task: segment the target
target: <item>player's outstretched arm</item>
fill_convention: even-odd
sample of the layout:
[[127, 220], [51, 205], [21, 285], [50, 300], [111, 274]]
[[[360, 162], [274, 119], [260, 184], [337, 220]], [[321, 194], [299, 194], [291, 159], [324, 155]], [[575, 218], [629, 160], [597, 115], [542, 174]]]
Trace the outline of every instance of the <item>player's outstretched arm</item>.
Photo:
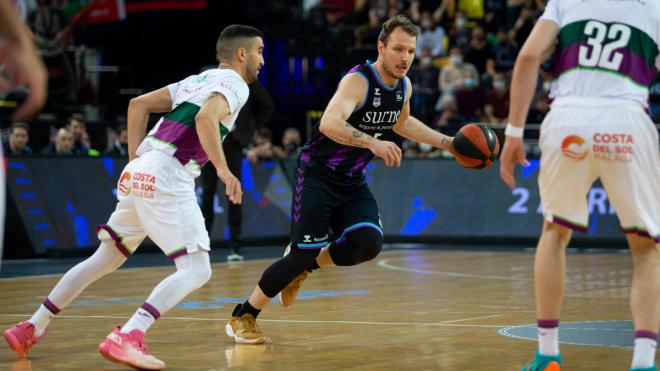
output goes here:
[[172, 99], [168, 88], [164, 87], [154, 91], [132, 98], [129, 102], [127, 117], [129, 157], [129, 161], [136, 159], [136, 152], [139, 145], [146, 135], [146, 129], [150, 113], [158, 113], [167, 112], [172, 109]]
[[527, 115], [536, 86], [539, 69], [544, 57], [548, 55], [548, 51], [552, 50], [558, 31], [557, 25], [553, 22], [546, 20], [539, 20], [524, 44], [515, 62], [512, 80], [510, 98], [510, 107], [507, 128], [505, 132], [506, 137], [500, 158], [500, 175], [503, 180], [512, 190], [516, 186], [513, 171], [516, 162], [526, 166], [525, 152], [522, 140], [522, 135]]
[[452, 137], [447, 136], [432, 129], [416, 118], [410, 115], [410, 98], [412, 94], [412, 86], [406, 77], [406, 83], [408, 85], [406, 101], [403, 107], [402, 112], [394, 128], [394, 131], [405, 138], [413, 141], [425, 143], [444, 150], [452, 151]]
[[196, 127], [197, 132], [200, 143], [205, 152], [216, 169], [217, 175], [225, 185], [226, 194], [232, 203], [237, 204], [241, 204], [242, 195], [242, 191], [240, 182], [229, 170], [223, 150], [218, 123], [230, 113], [229, 105], [225, 97], [221, 94], [215, 94], [211, 95], [203, 105], [195, 117]]
[[5, 57], [1, 62], [8, 77], [0, 75], [0, 90], [7, 90], [16, 85], [24, 85], [29, 91], [28, 96], [12, 115], [14, 119], [22, 120], [30, 118], [40, 110], [46, 101], [47, 87], [47, 74], [41, 58], [38, 56], [28, 29], [18, 18], [9, 2], [0, 0], [0, 36], [5, 39]]
[[347, 119], [364, 98], [367, 87], [365, 80], [360, 76], [356, 74], [349, 74], [342, 79], [337, 90], [328, 105], [321, 119], [319, 130], [326, 136], [339, 143], [345, 145], [369, 149], [377, 156], [383, 158], [388, 167], [395, 165], [400, 166], [401, 154], [401, 150], [392, 142], [379, 140], [357, 129], [347, 122]]

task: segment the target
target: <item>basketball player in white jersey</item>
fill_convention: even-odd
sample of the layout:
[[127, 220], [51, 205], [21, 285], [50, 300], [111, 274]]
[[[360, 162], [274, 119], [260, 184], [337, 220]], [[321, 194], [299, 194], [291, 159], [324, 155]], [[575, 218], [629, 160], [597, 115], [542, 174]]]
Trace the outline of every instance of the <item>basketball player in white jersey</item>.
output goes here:
[[[217, 175], [225, 183], [227, 196], [234, 203], [241, 203], [242, 193], [240, 182], [228, 169], [221, 145], [221, 139], [230, 131], [239, 112], [249, 96], [248, 83], [254, 82], [263, 63], [263, 41], [260, 31], [250, 26], [232, 25], [222, 31], [216, 47], [220, 63], [219, 68], [206, 71], [131, 100], [128, 110], [129, 150], [130, 161], [121, 174], [118, 185], [118, 205], [107, 223], [96, 228], [102, 244], [93, 255], [67, 272], [31, 318], [5, 331], [4, 335], [13, 350], [23, 358], [33, 345], [42, 340], [51, 319], [74, 300], [88, 285], [122, 265], [147, 234], [176, 265], [177, 271], [158, 284], [144, 303], [124, 326], [115, 328], [99, 346], [99, 351], [106, 359], [138, 369], [158, 370], [165, 367], [165, 363], [148, 353], [144, 340], [145, 332], [161, 315], [173, 307], [190, 293], [205, 284], [211, 276], [209, 239], [194, 191], [194, 178], [199, 175], [200, 167], [210, 160], [217, 170]], [[146, 137], [145, 132], [149, 113], [167, 112]]]
[[558, 331], [560, 308], [564, 294], [565, 270], [565, 250], [573, 230], [587, 232], [588, 215], [586, 195], [594, 180], [600, 178], [615, 209], [631, 250], [634, 266], [630, 303], [635, 329], [634, 352], [631, 371], [656, 370], [654, 361], [660, 324], [660, 158], [657, 133], [646, 111], [649, 87], [660, 66], [660, 3], [656, 0], [550, 0], [543, 14], [521, 50], [514, 67], [509, 118], [501, 160], [500, 174], [506, 184], [514, 189], [513, 167], [515, 163], [526, 164], [522, 135], [540, 64], [555, 46], [555, 80], [551, 88], [552, 108], [541, 127], [540, 145], [542, 152], [540, 167], [539, 186], [545, 220], [535, 257], [535, 284], [538, 327], [538, 349], [534, 360], [522, 370], [559, 370], [561, 365], [558, 343]]

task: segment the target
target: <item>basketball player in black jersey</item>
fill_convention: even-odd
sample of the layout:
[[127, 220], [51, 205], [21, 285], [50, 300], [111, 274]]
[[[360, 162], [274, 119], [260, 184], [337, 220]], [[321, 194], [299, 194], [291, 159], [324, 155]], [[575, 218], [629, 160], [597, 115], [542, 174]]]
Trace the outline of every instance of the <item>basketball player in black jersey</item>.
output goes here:
[[[313, 136], [302, 149], [295, 172], [295, 182], [292, 204], [291, 242], [284, 256], [266, 269], [249, 299], [236, 307], [226, 327], [226, 333], [238, 343], [263, 344], [265, 338], [256, 323], [256, 317], [269, 301], [279, 293], [281, 305], [288, 307], [293, 303], [302, 282], [309, 272], [320, 267], [354, 265], [376, 258], [383, 244], [383, 234], [377, 205], [365, 180], [364, 172], [369, 161], [375, 156], [382, 158], [387, 166], [400, 166], [402, 153], [400, 147], [402, 137], [451, 151], [452, 138], [435, 131], [409, 115], [409, 102], [411, 94], [411, 84], [406, 74], [413, 61], [418, 28], [403, 16], [395, 16], [384, 23], [378, 41], [378, 59], [355, 67], [342, 79]], [[329, 240], [329, 227], [337, 238], [333, 241]]]

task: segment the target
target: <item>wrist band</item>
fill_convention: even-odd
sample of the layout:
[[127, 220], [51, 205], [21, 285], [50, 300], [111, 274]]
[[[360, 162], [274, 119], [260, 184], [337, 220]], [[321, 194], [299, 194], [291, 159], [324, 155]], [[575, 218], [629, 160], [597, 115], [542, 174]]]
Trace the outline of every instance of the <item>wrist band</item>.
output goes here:
[[523, 137], [524, 127], [513, 126], [511, 123], [508, 123], [505, 130], [505, 136], [508, 136], [517, 138], [521, 138]]

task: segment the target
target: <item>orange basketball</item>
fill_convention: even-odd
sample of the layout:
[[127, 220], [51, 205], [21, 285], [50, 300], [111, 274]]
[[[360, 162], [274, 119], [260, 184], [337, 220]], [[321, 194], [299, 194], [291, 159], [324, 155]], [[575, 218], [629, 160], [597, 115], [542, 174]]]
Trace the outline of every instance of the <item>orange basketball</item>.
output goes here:
[[452, 144], [456, 160], [460, 165], [466, 168], [477, 169], [483, 169], [489, 167], [496, 158], [499, 152], [499, 143], [496, 134], [489, 128], [484, 125], [476, 123], [471, 123], [461, 128], [455, 136]]

